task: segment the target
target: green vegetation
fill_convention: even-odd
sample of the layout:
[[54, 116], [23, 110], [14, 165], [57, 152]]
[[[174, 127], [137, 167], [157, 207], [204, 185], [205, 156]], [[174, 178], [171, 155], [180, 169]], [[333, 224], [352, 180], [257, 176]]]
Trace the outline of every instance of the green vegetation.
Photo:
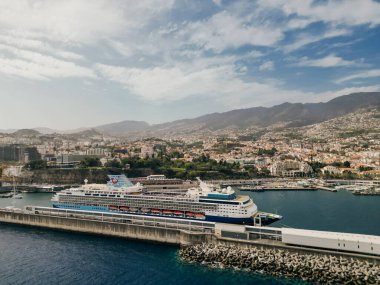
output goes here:
[[214, 150], [218, 153], [227, 153], [235, 149], [237, 149], [245, 146], [245, 145], [238, 142], [234, 142], [228, 141], [229, 142], [224, 141], [220, 141], [213, 146]]
[[258, 152], [258, 155], [263, 155], [274, 156], [277, 151], [277, 149], [273, 147], [272, 149], [268, 149], [270, 150], [260, 148]]
[[27, 163], [26, 163], [25, 167], [28, 169], [33, 170], [46, 169], [47, 167], [47, 162], [43, 160], [34, 160], [32, 161], [31, 161]]
[[101, 167], [102, 165], [99, 158], [97, 157], [86, 157], [85, 159], [80, 162], [80, 167], [84, 168], [97, 167]]
[[365, 166], [360, 166], [359, 169], [360, 172], [373, 170], [375, 168], [371, 167]]
[[327, 165], [325, 163], [317, 162], [311, 162], [310, 165], [315, 173], [319, 172], [320, 170], [321, 169]]
[[119, 160], [115, 159], [111, 160], [106, 163], [105, 162], [105, 167], [110, 168], [122, 168], [122, 166]]
[[[105, 167], [112, 171], [116, 171], [120, 173], [124, 172], [130, 177], [143, 176], [151, 174], [163, 174], [169, 178], [192, 179], [199, 177], [206, 179], [246, 179], [256, 177], [265, 177], [269, 175], [269, 170], [260, 172], [253, 166], [242, 168], [238, 162], [230, 163], [223, 160], [217, 161], [212, 159], [207, 155], [202, 154], [202, 155], [192, 161], [186, 161], [172, 157], [178, 155], [169, 154], [171, 155], [164, 155], [162, 157], [148, 158], [142, 159], [138, 157], [134, 157], [123, 159], [121, 164], [116, 162], [111, 161], [106, 164]], [[121, 167], [126, 164], [130, 164], [130, 169], [124, 170]]]
[[292, 131], [294, 132], [289, 132], [284, 134], [284, 137], [294, 140], [299, 140], [303, 139], [303, 135], [297, 132], [296, 132]]
[[341, 167], [350, 168], [351, 165], [349, 161], [344, 161], [346, 162], [341, 163], [343, 162], [333, 162], [332, 165], [336, 167]]

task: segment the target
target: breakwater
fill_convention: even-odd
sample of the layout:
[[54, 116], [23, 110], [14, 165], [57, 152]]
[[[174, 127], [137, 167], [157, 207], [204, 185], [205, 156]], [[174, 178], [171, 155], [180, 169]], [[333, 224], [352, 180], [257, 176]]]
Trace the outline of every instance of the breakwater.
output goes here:
[[195, 262], [207, 265], [211, 267], [224, 268], [247, 269], [256, 272], [261, 272], [265, 274], [290, 278], [297, 278], [305, 281], [323, 284], [380, 284], [380, 265], [366, 260], [331, 255], [302, 253], [283, 249], [260, 247], [241, 248], [234, 246], [230, 246], [223, 244], [209, 244], [204, 243], [181, 247], [178, 255], [184, 260], [188, 262]]

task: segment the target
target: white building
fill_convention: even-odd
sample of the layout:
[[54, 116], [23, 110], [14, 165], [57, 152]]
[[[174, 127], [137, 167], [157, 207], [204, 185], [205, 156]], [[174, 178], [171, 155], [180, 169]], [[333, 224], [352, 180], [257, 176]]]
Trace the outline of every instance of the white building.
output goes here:
[[325, 174], [340, 174], [341, 172], [342, 171], [338, 169], [338, 168], [334, 166], [329, 165], [324, 167], [321, 170], [322, 173]]
[[313, 171], [312, 167], [305, 162], [303, 162], [295, 160], [291, 160], [287, 159], [289, 160], [277, 161], [276, 161], [271, 165], [270, 170], [272, 175], [275, 176], [284, 176], [288, 177], [301, 176], [305, 174], [312, 173]]
[[154, 150], [153, 146], [149, 145], [143, 145], [141, 148], [140, 157], [143, 158], [149, 157], [153, 157], [154, 151]]

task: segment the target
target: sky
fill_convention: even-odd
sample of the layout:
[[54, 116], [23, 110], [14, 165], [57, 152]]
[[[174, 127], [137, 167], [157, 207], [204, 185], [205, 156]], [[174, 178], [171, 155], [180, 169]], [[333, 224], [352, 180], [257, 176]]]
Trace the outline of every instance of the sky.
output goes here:
[[142, 120], [153, 124], [185, 118], [192, 118], [204, 114], [258, 106], [271, 106], [285, 102], [323, 102], [339, 96], [355, 92], [380, 91], [380, 0], [235, 0], [90, 0], [0, 0], [0, 129], [47, 127], [57, 129], [73, 129], [126, 120]]

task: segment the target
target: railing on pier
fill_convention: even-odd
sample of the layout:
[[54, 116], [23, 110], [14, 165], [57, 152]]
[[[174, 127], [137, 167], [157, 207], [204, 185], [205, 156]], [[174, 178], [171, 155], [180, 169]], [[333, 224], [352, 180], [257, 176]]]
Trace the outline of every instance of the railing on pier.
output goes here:
[[[144, 226], [160, 228], [165, 228], [187, 230], [194, 232], [214, 233], [215, 223], [210, 222], [189, 220], [180, 219], [149, 216], [126, 214], [112, 213], [91, 211], [60, 209], [47, 207], [26, 206], [23, 212], [28, 214], [39, 215], [54, 217], [63, 217], [73, 219], [97, 221], [103, 222]], [[7, 210], [20, 212], [20, 210], [14, 209], [9, 209]]]

